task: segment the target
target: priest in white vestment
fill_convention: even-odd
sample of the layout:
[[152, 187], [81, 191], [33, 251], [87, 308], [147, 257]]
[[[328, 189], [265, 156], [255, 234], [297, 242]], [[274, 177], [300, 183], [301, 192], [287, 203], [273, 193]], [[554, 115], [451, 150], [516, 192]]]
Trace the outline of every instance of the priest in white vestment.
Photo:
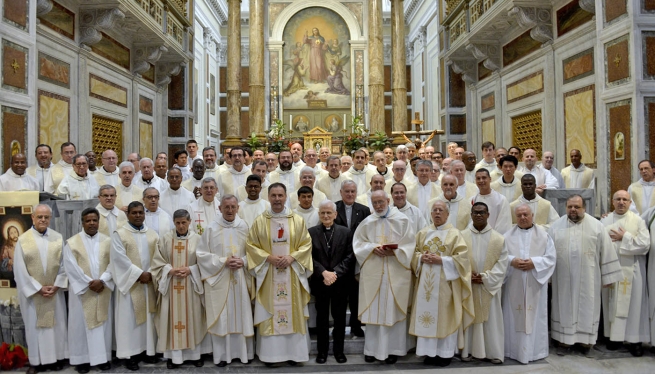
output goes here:
[[[57, 191], [58, 187], [63, 180], [69, 173], [73, 172], [73, 157], [77, 154], [75, 145], [70, 142], [64, 142], [60, 147], [60, 153], [61, 159], [57, 163], [52, 166], [51, 174], [53, 182], [54, 191]], [[56, 194], [56, 192], [52, 193]]]
[[25, 330], [29, 361], [35, 372], [50, 369], [59, 370], [63, 369], [63, 360], [69, 357], [67, 333], [67, 314], [64, 290], [69, 285], [62, 261], [62, 236], [57, 232], [48, 228], [53, 212], [48, 205], [38, 205], [32, 214], [33, 227], [19, 236], [14, 253], [14, 273]]
[[491, 188], [505, 197], [509, 203], [513, 202], [515, 200], [521, 195], [520, 180], [523, 175], [522, 173], [517, 171], [518, 160], [513, 156], [509, 155], [502, 158], [500, 162], [502, 174], [504, 174], [498, 179], [491, 183]]
[[318, 155], [315, 149], [310, 148], [305, 151], [304, 158], [305, 166], [311, 168], [314, 173], [316, 181], [321, 177], [329, 173], [318, 163]]
[[[185, 188], [181, 187], [182, 181], [182, 172], [177, 168], [171, 168], [167, 174], [168, 188], [163, 191], [160, 195], [159, 202], [159, 207], [172, 217], [175, 211], [181, 209], [185, 209], [196, 200], [194, 193]], [[193, 177], [186, 181], [194, 179]]]
[[[52, 151], [50, 146], [46, 144], [41, 144], [36, 147], [35, 154], [37, 164], [29, 167], [26, 170], [29, 175], [36, 179], [39, 185], [39, 191], [42, 191], [54, 194], [59, 183], [60, 183], [64, 176], [63, 172], [59, 168], [57, 172], [61, 172], [61, 175], [56, 175], [57, 173], [53, 174], [54, 166], [52, 162]], [[58, 180], [56, 185], [54, 179]]]
[[502, 234], [510, 230], [511, 226], [511, 214], [508, 201], [504, 196], [490, 188], [490, 180], [489, 172], [483, 168], [476, 171], [476, 183], [480, 192], [472, 198], [472, 203], [479, 202], [483, 202], [488, 206], [490, 217], [489, 215], [488, 223], [493, 229]]
[[412, 173], [406, 173], [407, 169], [407, 166], [405, 162], [401, 160], [393, 161], [392, 171], [393, 175], [391, 179], [385, 184], [385, 191], [390, 194], [392, 185], [396, 183], [403, 183], [408, 189], [412, 184], [416, 183], [412, 175], [411, 179], [408, 174]]
[[117, 288], [115, 295], [115, 315], [116, 357], [127, 360], [125, 366], [128, 370], [135, 371], [140, 369], [138, 363], [141, 357], [147, 363], [155, 363], [159, 361], [155, 356], [156, 350], [157, 334], [155, 328], [156, 298], [157, 296], [150, 271], [151, 259], [157, 248], [159, 237], [155, 231], [150, 229], [144, 224], [145, 218], [145, 208], [141, 202], [132, 202], [128, 207], [127, 215], [128, 223], [111, 234], [110, 262], [112, 267], [112, 275]]
[[[220, 180], [220, 174], [216, 173], [211, 173], [207, 174], [205, 165], [203, 160], [197, 159], [192, 162], [191, 169], [191, 175], [185, 180], [184, 175], [181, 171], [182, 176], [182, 180], [181, 185], [183, 189], [191, 193], [195, 197], [200, 197], [200, 189], [203, 179], [207, 177], [211, 177], [218, 181]], [[170, 180], [167, 179], [169, 183], [170, 185]]]
[[106, 185], [110, 185], [116, 187], [120, 182], [119, 173], [119, 169], [117, 168], [118, 158], [116, 153], [113, 150], [109, 149], [102, 152], [102, 167], [98, 168], [93, 175], [97, 182], [99, 186]]
[[606, 287], [623, 280], [620, 263], [609, 236], [603, 224], [587, 213], [584, 200], [578, 195], [569, 196], [566, 204], [567, 214], [553, 223], [548, 231], [554, 242], [557, 249], [557, 265], [552, 279], [551, 338], [559, 342], [558, 355], [564, 355], [569, 353], [573, 344], [578, 344], [585, 355], [589, 355], [593, 352], [590, 348], [596, 343], [600, 318], [601, 298], [601, 286]]
[[[641, 218], [645, 221], [646, 225], [650, 232], [650, 251], [648, 255], [648, 267], [647, 271], [649, 276], [647, 276], [648, 290], [655, 290], [655, 277], [650, 275], [655, 274], [655, 206], [650, 208], [642, 214]], [[655, 340], [655, 295], [650, 295], [649, 299], [648, 314], [650, 318], [650, 323], [649, 329], [651, 345]]]
[[299, 183], [299, 169], [294, 166], [292, 162], [292, 156], [290, 151], [282, 150], [278, 156], [278, 167], [273, 171], [269, 173], [269, 181], [271, 184], [276, 183], [281, 183], [285, 185], [288, 192], [290, 193], [296, 190]]
[[407, 200], [419, 209], [426, 219], [430, 217], [431, 206], [429, 206], [429, 202], [442, 194], [442, 192], [439, 184], [430, 181], [430, 175], [432, 171], [432, 162], [427, 160], [421, 160], [417, 162], [417, 182], [407, 187]]
[[304, 186], [310, 188], [313, 192], [313, 196], [312, 205], [318, 213], [318, 209], [321, 202], [327, 199], [326, 195], [321, 191], [315, 187], [316, 177], [314, 174], [313, 169], [305, 165], [299, 172], [299, 180], [298, 189], [290, 193], [290, 207], [293, 211], [298, 207], [299, 203], [298, 194], [299, 189]]
[[[371, 179], [370, 184], [370, 188], [365, 193], [361, 193], [357, 196], [356, 201], [358, 203], [368, 207], [371, 211], [374, 211], [371, 201], [371, 195], [373, 192], [378, 190], [385, 191], [385, 180], [382, 175], [376, 174]], [[390, 193], [388, 193], [387, 196], [390, 197]]]
[[449, 208], [448, 222], [454, 227], [461, 231], [466, 229], [471, 220], [470, 207], [470, 200], [457, 193], [457, 178], [451, 174], [445, 174], [441, 180], [441, 189], [443, 193], [435, 199], [430, 200], [429, 205], [431, 206], [438, 200], [446, 202]]
[[[252, 162], [251, 171], [252, 175], [257, 175], [261, 181], [260, 186], [260, 193], [259, 197], [266, 202], [268, 197], [267, 190], [269, 183], [267, 177], [268, 175], [266, 162], [262, 160], [256, 160]], [[250, 176], [249, 174], [245, 184], [237, 188], [236, 197], [240, 203], [248, 199], [249, 193], [246, 188]]]
[[190, 213], [192, 222], [191, 226], [191, 230], [202, 236], [204, 230], [214, 219], [218, 213], [220, 204], [220, 201], [217, 196], [218, 188], [216, 182], [213, 178], [205, 178], [201, 187], [201, 196], [187, 207], [186, 210]]
[[342, 182], [348, 179], [340, 172], [341, 164], [341, 159], [337, 156], [329, 156], [327, 163], [328, 174], [319, 178], [316, 184], [316, 188], [325, 194], [326, 198], [334, 202], [341, 200], [340, 190]]
[[100, 215], [99, 220], [99, 226], [98, 231], [108, 237], [118, 228], [127, 223], [127, 218], [124, 212], [119, 209], [115, 206], [116, 196], [116, 189], [110, 185], [102, 185], [99, 190], [99, 203], [96, 207]]
[[196, 253], [205, 291], [206, 321], [212, 345], [214, 363], [222, 368], [236, 359], [245, 364], [254, 358], [254, 339], [253, 316], [251, 306], [251, 299], [254, 295], [254, 282], [249, 272], [245, 246], [249, 228], [246, 222], [237, 216], [238, 206], [235, 198], [230, 195], [222, 197], [220, 212], [203, 233], [203, 244]]
[[614, 193], [612, 201], [614, 211], [601, 220], [610, 237], [621, 266], [623, 277], [621, 281], [608, 288], [603, 288], [602, 295], [604, 330], [604, 335], [609, 338], [608, 349], [618, 349], [623, 341], [633, 356], [639, 357], [643, 355], [642, 343], [650, 343], [648, 304], [648, 295], [646, 275], [646, 256], [650, 248], [650, 236], [644, 220], [638, 215], [628, 210], [632, 202], [627, 191], [620, 190]]
[[318, 214], [318, 209], [313, 205], [313, 201], [314, 192], [311, 188], [306, 186], [303, 186], [295, 192], [297, 195], [297, 199], [299, 203], [292, 211], [302, 217], [305, 223], [305, 227], [308, 229], [315, 226], [319, 224], [320, 222]]
[[359, 319], [366, 327], [364, 353], [366, 362], [382, 360], [389, 364], [396, 363], [398, 356], [407, 355], [407, 314], [409, 303], [412, 276], [410, 268], [415, 245], [415, 233], [409, 219], [395, 208], [389, 206], [389, 199], [384, 191], [375, 191], [371, 198], [375, 211], [360, 223], [353, 236], [353, 249], [360, 267], [358, 315]]
[[559, 219], [559, 215], [550, 202], [537, 194], [537, 185], [534, 175], [530, 174], [525, 174], [521, 179], [521, 187], [522, 195], [510, 204], [510, 210], [512, 214], [512, 225], [517, 223], [514, 209], [521, 204], [527, 204], [532, 210], [534, 217], [534, 223], [547, 230], [553, 222]]
[[0, 176], [0, 191], [40, 191], [40, 186], [36, 179], [27, 173], [26, 174], [27, 164], [27, 158], [21, 152], [10, 157], [10, 169], [8, 169], [6, 173]]
[[132, 182], [135, 176], [134, 165], [128, 161], [124, 161], [119, 166], [119, 172], [120, 182], [116, 188], [116, 206], [121, 210], [125, 212], [127, 211], [127, 206], [133, 201], [142, 201], [143, 189], [132, 184]]
[[[270, 208], [270, 204], [268, 201], [261, 198], [262, 190], [261, 179], [259, 175], [253, 174], [247, 177], [247, 179], [245, 188], [248, 193], [247, 197], [239, 202], [239, 207], [238, 214], [240, 218], [244, 220], [248, 227], [252, 226], [255, 219], [265, 211]], [[260, 166], [256, 165], [252, 168], [255, 169]], [[258, 160], [253, 163], [256, 164]]]
[[172, 217], [162, 209], [159, 206], [160, 196], [160, 192], [153, 187], [149, 187], [144, 190], [143, 197], [144, 205], [146, 209], [146, 214], [145, 225], [150, 229], [156, 232], [161, 237], [174, 228]]
[[233, 166], [225, 170], [220, 173], [220, 180], [216, 181], [219, 189], [219, 197], [227, 194], [236, 195], [237, 189], [246, 183], [246, 179], [251, 173], [251, 169], [244, 165], [245, 158], [245, 153], [243, 149], [238, 147], [233, 147], [230, 152], [230, 158]]
[[636, 213], [642, 214], [655, 205], [655, 195], [653, 191], [655, 188], [655, 175], [653, 171], [653, 163], [648, 160], [643, 160], [638, 165], [639, 172], [642, 177], [636, 182], [631, 184], [628, 189], [632, 200], [630, 210]]
[[149, 158], [143, 158], [139, 161], [139, 165], [141, 174], [140, 176], [136, 176], [132, 182], [132, 184], [138, 187], [143, 190], [149, 187], [153, 187], [161, 193], [167, 188], [167, 181], [161, 178], [154, 173], [154, 165], [153, 161]]
[[151, 263], [151, 270], [153, 281], [158, 292], [157, 301], [157, 331], [158, 335], [157, 352], [163, 352], [166, 359], [168, 369], [175, 369], [185, 361], [192, 361], [195, 367], [201, 367], [205, 364], [200, 354], [211, 352], [211, 343], [207, 335], [207, 329], [203, 304], [204, 290], [199, 267], [197, 263], [197, 252], [201, 245], [201, 236], [188, 229], [191, 223], [190, 213], [182, 209], [174, 212], [174, 229], [163, 231]]
[[425, 356], [424, 364], [444, 367], [449, 365], [457, 349], [464, 348], [463, 334], [474, 321], [474, 304], [471, 286], [471, 265], [467, 247], [459, 231], [447, 222], [448, 212], [447, 202], [436, 201], [431, 208], [431, 224], [416, 234], [416, 248], [411, 265], [417, 279], [414, 289], [410, 327], [410, 334], [417, 337], [416, 350], [417, 356]]
[[214, 177], [217, 181], [220, 173], [219, 166], [216, 161], [217, 161], [217, 155], [215, 149], [212, 147], [205, 147], [202, 151], [202, 156], [205, 166], [205, 173], [203, 179], [207, 177]]
[[253, 324], [258, 328], [256, 351], [260, 360], [268, 365], [286, 361], [293, 366], [298, 362], [309, 360], [309, 349], [310, 343], [307, 322], [309, 317], [308, 304], [310, 298], [308, 278], [313, 272], [311, 239], [304, 225], [304, 220], [284, 206], [287, 199], [285, 187], [280, 183], [273, 183], [269, 188], [269, 201], [272, 207], [254, 221], [246, 242], [247, 266], [256, 281], [255, 307]]
[[575, 188], [590, 189], [595, 189], [595, 177], [594, 169], [591, 169], [581, 162], [582, 158], [581, 152], [574, 148], [570, 153], [571, 164], [563, 169], [561, 172], [566, 188], [575, 189]]
[[84, 155], [78, 154], [73, 159], [73, 171], [67, 174], [59, 185], [56, 194], [65, 197], [66, 200], [86, 200], [98, 197], [99, 187], [94, 177], [89, 175], [88, 170], [88, 158]]
[[508, 264], [508, 255], [504, 237], [489, 226], [487, 220], [489, 215], [487, 206], [483, 203], [476, 203], [471, 209], [472, 223], [461, 233], [468, 250], [468, 255], [471, 266], [472, 295], [474, 307], [474, 319], [472, 324], [464, 333], [464, 346], [461, 355], [463, 361], [471, 360], [471, 356], [480, 359], [488, 359], [494, 364], [501, 364], [504, 360], [504, 329], [502, 305], [502, 288]]
[[540, 165], [536, 165], [537, 157], [535, 149], [526, 149], [523, 154], [524, 167], [519, 170], [523, 175], [533, 175], [535, 178], [537, 187], [536, 191], [540, 196], [545, 189], [559, 189], [559, 183], [549, 170]]
[[88, 373], [91, 366], [97, 366], [101, 370], [111, 369], [113, 326], [113, 309], [112, 293], [115, 286], [109, 264], [110, 258], [110, 237], [99, 232], [99, 224], [100, 214], [96, 209], [90, 208], [84, 210], [81, 215], [83, 231], [68, 239], [63, 251], [64, 266], [69, 282], [69, 328], [68, 332], [70, 353], [70, 365], [76, 365], [78, 373]]
[[[476, 183], [472, 183], [465, 180], [465, 174], [466, 170], [463, 162], [459, 160], [453, 160], [450, 165], [450, 174], [454, 175], [458, 181], [457, 194], [465, 197], [466, 200], [469, 200], [479, 193], [479, 189]], [[477, 176], [477, 170], [476, 173]]]
[[367, 160], [368, 155], [365, 151], [360, 149], [356, 151], [353, 156], [353, 166], [343, 175], [348, 179], [353, 180], [357, 185], [357, 191], [366, 191], [369, 187], [371, 178], [377, 173], [373, 170], [367, 167], [366, 158]]
[[524, 364], [547, 357], [549, 353], [548, 320], [548, 281], [555, 269], [555, 263], [557, 255], [553, 241], [546, 231], [538, 225], [533, 224], [533, 214], [529, 206], [521, 205], [516, 208], [517, 224], [504, 234], [508, 257], [509, 266], [502, 295], [503, 316], [505, 333], [504, 340], [505, 356]]
[[485, 168], [488, 170], [492, 170], [496, 169], [496, 165], [495, 154], [496, 153], [495, 146], [492, 142], [486, 141], [481, 145], [482, 155], [482, 159], [476, 164], [475, 171], [481, 168]]
[[407, 195], [407, 191], [405, 185], [401, 183], [395, 183], [391, 190], [391, 197], [393, 201], [393, 206], [402, 213], [407, 216], [415, 232], [419, 231], [428, 225], [427, 221], [421, 211], [416, 207], [407, 201], [406, 197]]
[[549, 171], [554, 178], [556, 179], [557, 183], [557, 188], [562, 190], [565, 186], [561, 173], [554, 165], [554, 153], [550, 151], [544, 151], [542, 154], [542, 165], [543, 169]]

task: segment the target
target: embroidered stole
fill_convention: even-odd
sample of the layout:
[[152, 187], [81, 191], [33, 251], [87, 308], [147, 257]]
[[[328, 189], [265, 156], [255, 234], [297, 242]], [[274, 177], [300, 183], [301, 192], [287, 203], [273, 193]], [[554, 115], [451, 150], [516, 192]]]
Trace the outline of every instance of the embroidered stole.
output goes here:
[[[473, 243], [472, 239], [473, 235], [478, 235], [468, 229], [462, 231], [462, 236], [468, 248], [468, 255], [472, 271], [479, 274], [491, 270], [500, 257], [504, 244], [504, 237], [492, 231], [488, 245], [484, 250], [486, 254], [483, 269], [478, 269], [478, 265], [473, 256]], [[480, 284], [472, 283], [472, 290], [474, 305], [475, 317], [473, 323], [476, 324], [482, 323], [487, 321], [489, 316], [491, 302], [493, 295], [486, 290], [485, 284]]]
[[[273, 325], [274, 335], [293, 334], [293, 326], [291, 322], [293, 315], [291, 288], [291, 266], [284, 269], [272, 267], [273, 275]], [[290, 230], [287, 217], [271, 218], [270, 223], [271, 242], [272, 254], [278, 256], [285, 256], [290, 254]]]
[[[169, 307], [170, 313], [171, 349], [176, 350], [187, 349], [191, 347], [188, 333], [189, 329], [188, 308], [189, 304], [193, 305], [188, 292], [193, 292], [193, 290], [188, 290], [186, 286], [188, 280], [181, 278], [172, 277], [170, 281], [172, 283], [170, 288]], [[188, 266], [188, 252], [189, 240], [173, 237], [171, 241], [171, 248], [170, 263], [173, 268]]]
[[[616, 252], [619, 260], [623, 276], [623, 280], [617, 283], [611, 288], [609, 288], [609, 305], [610, 309], [608, 318], [613, 323], [615, 317], [628, 318], [634, 274], [635, 255], [624, 255], [618, 252], [621, 242], [612, 242], [613, 248]], [[605, 227], [606, 231], [612, 230], [616, 230], [620, 227], [634, 236], [638, 234], [638, 225], [641, 218], [637, 215], [628, 211], [623, 218], [612, 224]]]
[[[417, 296], [415, 300], [414, 327], [415, 335], [420, 337], [431, 338], [437, 338], [438, 331], [437, 322], [439, 319], [439, 305], [440, 287], [442, 271], [442, 265], [422, 263], [417, 292]], [[446, 240], [449, 230], [435, 230], [433, 235], [428, 236], [422, 247], [416, 248], [422, 253], [439, 254], [437, 255], [442, 256], [448, 251], [444, 244]]]

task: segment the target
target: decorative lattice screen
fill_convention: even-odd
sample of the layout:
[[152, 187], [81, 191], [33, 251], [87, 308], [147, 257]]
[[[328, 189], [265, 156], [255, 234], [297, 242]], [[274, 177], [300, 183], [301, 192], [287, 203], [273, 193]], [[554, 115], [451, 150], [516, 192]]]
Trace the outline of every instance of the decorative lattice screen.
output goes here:
[[108, 149], [114, 150], [116, 153], [119, 161], [123, 160], [122, 153], [122, 130], [123, 122], [109, 118], [93, 115], [92, 120], [92, 149], [100, 159], [102, 152]]
[[528, 148], [534, 149], [537, 155], [537, 159], [541, 159], [542, 151], [542, 115], [541, 110], [520, 115], [512, 118], [512, 131], [513, 135], [512, 140], [512, 145], [519, 147], [522, 151]]

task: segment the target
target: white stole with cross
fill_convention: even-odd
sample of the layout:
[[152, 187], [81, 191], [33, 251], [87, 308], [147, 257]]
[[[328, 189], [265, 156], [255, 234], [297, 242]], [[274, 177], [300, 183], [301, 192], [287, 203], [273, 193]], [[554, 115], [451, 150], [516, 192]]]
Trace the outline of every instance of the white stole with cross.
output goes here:
[[[283, 269], [274, 267], [273, 272], [273, 327], [275, 335], [289, 334], [293, 334], [293, 327], [291, 321], [292, 316], [291, 275], [291, 266]], [[272, 250], [272, 254], [276, 256], [286, 256], [290, 254], [290, 231], [287, 217], [273, 217], [270, 221], [270, 226]]]
[[[420, 337], [433, 338], [437, 337], [437, 324], [439, 312], [439, 297], [441, 274], [443, 265], [439, 264], [433, 264], [421, 263], [417, 270], [419, 278], [417, 293], [415, 301], [415, 311], [413, 314], [415, 331], [415, 335]], [[437, 229], [432, 231], [426, 236], [425, 243], [422, 248], [417, 248], [423, 253], [437, 254], [442, 257], [446, 249], [444, 243], [449, 230], [441, 230]]]
[[[190, 347], [189, 340], [187, 310], [188, 290], [186, 286], [187, 282], [182, 278], [173, 277], [171, 280], [172, 284], [172, 289], [170, 295], [170, 301], [169, 308], [171, 315], [171, 349], [175, 350], [186, 349]], [[189, 242], [186, 237], [182, 238], [178, 237], [171, 241], [171, 266], [174, 268], [184, 267], [188, 266], [188, 257], [187, 257]]]
[[187, 209], [191, 216], [192, 222], [189, 229], [193, 231], [199, 235], [203, 234], [205, 230], [215, 218], [218, 212], [220, 204], [219, 200], [215, 198], [212, 202], [208, 202], [201, 196], [198, 200], [194, 201]]

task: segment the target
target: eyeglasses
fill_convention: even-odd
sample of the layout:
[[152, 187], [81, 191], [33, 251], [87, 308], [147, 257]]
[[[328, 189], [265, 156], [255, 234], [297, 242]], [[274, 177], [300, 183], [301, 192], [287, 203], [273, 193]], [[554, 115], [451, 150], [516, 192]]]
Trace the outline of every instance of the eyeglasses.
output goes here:
[[153, 196], [145, 196], [144, 199], [153, 200], [159, 199], [160, 197], [159, 195], [155, 195]]
[[74, 166], [81, 167], [88, 166], [88, 164], [86, 163], [75, 163]]
[[114, 194], [110, 195], [102, 194], [104, 195], [99, 195], [100, 197], [105, 198], [114, 198], [118, 195]]

